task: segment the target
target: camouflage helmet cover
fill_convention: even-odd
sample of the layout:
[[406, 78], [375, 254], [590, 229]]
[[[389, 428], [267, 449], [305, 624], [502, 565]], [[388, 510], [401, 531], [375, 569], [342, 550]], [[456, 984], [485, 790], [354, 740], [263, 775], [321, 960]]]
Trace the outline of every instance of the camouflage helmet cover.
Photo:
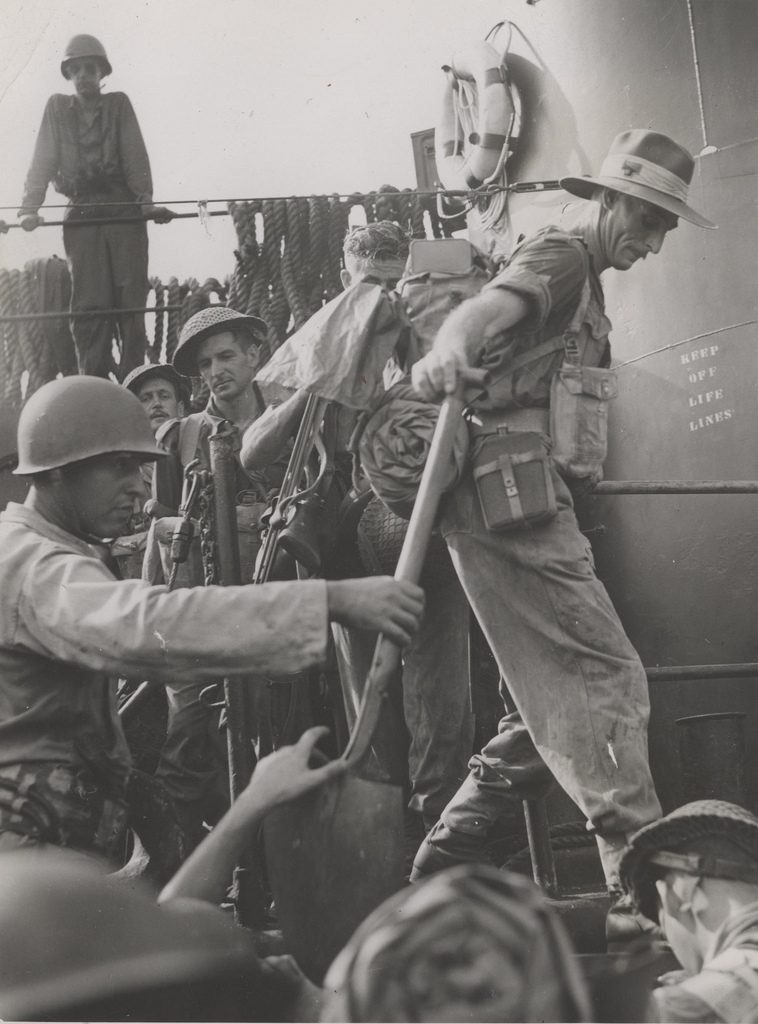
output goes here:
[[[758, 818], [738, 805], [718, 800], [700, 800], [683, 805], [664, 817], [642, 828], [633, 836], [622, 857], [619, 869], [621, 883], [631, 895], [636, 907], [649, 919], [658, 921], [655, 881], [661, 870], [655, 871], [657, 859], [672, 869], [705, 876], [738, 879], [758, 884]], [[755, 869], [726, 859], [682, 854], [693, 841], [706, 838], [722, 839], [734, 845], [756, 863]]]
[[265, 339], [267, 328], [266, 323], [258, 317], [242, 314], [228, 307], [217, 305], [213, 305], [199, 311], [187, 320], [182, 329], [179, 340], [172, 362], [178, 372], [187, 376], [197, 376], [196, 357], [197, 345], [206, 338], [224, 331], [242, 331], [261, 341]]

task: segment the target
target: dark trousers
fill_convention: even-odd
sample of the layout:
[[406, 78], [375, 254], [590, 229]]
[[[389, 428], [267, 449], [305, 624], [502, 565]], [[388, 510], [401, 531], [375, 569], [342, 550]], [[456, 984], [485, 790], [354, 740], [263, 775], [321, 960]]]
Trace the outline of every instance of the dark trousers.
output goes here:
[[[64, 243], [72, 278], [71, 312], [118, 308], [145, 307], [149, 290], [147, 225], [143, 223], [88, 225], [74, 211], [63, 228]], [[120, 360], [117, 377], [122, 380], [135, 367], [143, 362], [147, 344], [143, 313], [113, 317], [76, 318], [72, 320], [72, 329], [76, 350], [79, 373], [107, 377], [112, 364], [111, 359], [112, 344], [117, 328], [120, 342]], [[133, 209], [128, 216], [135, 216]]]

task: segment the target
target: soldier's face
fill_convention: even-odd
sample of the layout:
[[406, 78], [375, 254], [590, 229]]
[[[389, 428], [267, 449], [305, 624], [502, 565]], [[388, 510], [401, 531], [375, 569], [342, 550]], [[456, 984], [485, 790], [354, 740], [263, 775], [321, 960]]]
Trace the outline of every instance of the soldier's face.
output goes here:
[[121, 535], [134, 508], [135, 501], [145, 497], [145, 484], [140, 472], [141, 459], [131, 453], [110, 453], [64, 467], [61, 475], [65, 488], [65, 494], [69, 507], [66, 512], [77, 535], [104, 538], [113, 538]]
[[655, 882], [658, 895], [659, 924], [676, 957], [684, 968], [692, 975], [699, 973], [703, 965], [703, 958], [696, 940], [696, 922], [692, 907], [695, 886], [699, 885], [699, 880], [691, 876], [685, 877], [669, 871], [665, 880], [659, 880]]
[[628, 270], [636, 261], [660, 252], [667, 233], [677, 227], [678, 217], [649, 203], [623, 193], [614, 193], [607, 208], [607, 215], [605, 221], [605, 248], [610, 266], [618, 270]]
[[100, 92], [101, 83], [104, 76], [102, 66], [98, 60], [91, 58], [78, 58], [68, 62], [66, 66], [67, 77], [73, 82], [77, 94], [83, 98], [93, 96]]
[[245, 348], [231, 332], [224, 331], [203, 340], [198, 346], [196, 359], [199, 374], [209, 387], [214, 397], [227, 401], [231, 401], [240, 396], [251, 384], [260, 361], [259, 351], [256, 345], [252, 344]]
[[174, 386], [168, 381], [159, 378], [155, 378], [146, 382], [137, 391], [137, 396], [143, 405], [150, 420], [150, 424], [154, 434], [166, 420], [184, 417], [184, 403], [178, 400]]

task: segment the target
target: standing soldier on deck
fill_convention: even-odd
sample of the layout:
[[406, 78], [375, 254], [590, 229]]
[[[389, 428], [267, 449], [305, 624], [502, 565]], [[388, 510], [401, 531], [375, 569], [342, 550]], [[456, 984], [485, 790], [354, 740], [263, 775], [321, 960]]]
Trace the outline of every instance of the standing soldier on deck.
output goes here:
[[[609, 888], [618, 894], [618, 861], [630, 833], [661, 816], [648, 762], [647, 741], [649, 698], [645, 672], [593, 567], [590, 545], [578, 528], [572, 496], [591, 487], [603, 470], [607, 401], [615, 390], [600, 274], [611, 267], [622, 272], [659, 250], [680, 217], [702, 227], [714, 227], [685, 203], [695, 164], [691, 155], [666, 135], [637, 129], [616, 137], [598, 178], [563, 178], [562, 187], [586, 200], [570, 232], [551, 225], [520, 244], [499, 274], [478, 296], [461, 304], [443, 324], [431, 352], [413, 367], [413, 382], [429, 400], [454, 389], [460, 368], [471, 365], [487, 367], [491, 378], [486, 393], [472, 403], [472, 468], [443, 504], [442, 528], [459, 575], [517, 708], [501, 720], [497, 734], [470, 763], [470, 774], [419, 851], [415, 865], [416, 878], [457, 862], [482, 859], [489, 829], [513, 802], [545, 794], [552, 773], [581, 809], [596, 837]], [[608, 919], [610, 939], [622, 939], [628, 917], [616, 912]]]
[[[153, 205], [149, 158], [132, 105], [124, 92], [101, 93], [102, 80], [113, 71], [101, 42], [89, 35], [77, 35], [70, 40], [61, 65], [62, 75], [74, 83], [74, 96], [55, 94], [48, 100], [27, 178], [20, 216], [22, 228], [30, 232], [44, 222], [38, 213], [50, 182], [70, 200], [62, 233], [72, 278], [71, 312], [144, 307], [149, 293], [147, 223], [87, 224], [91, 220], [145, 217], [166, 224], [174, 215], [166, 208]], [[114, 332], [113, 317], [75, 318], [72, 327], [80, 373], [107, 377], [111, 366], [111, 348]], [[119, 379], [143, 361], [146, 343], [143, 313], [118, 316], [120, 347]]]

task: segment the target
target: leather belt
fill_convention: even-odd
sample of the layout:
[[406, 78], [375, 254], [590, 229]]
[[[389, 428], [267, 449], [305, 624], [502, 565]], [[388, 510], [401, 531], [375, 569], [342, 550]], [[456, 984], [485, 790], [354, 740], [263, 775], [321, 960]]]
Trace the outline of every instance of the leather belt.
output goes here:
[[491, 410], [484, 411], [474, 410], [469, 413], [468, 423], [472, 436], [477, 436], [498, 433], [521, 433], [525, 432], [534, 433], [550, 434], [550, 413], [549, 409], [531, 408], [506, 411]]

